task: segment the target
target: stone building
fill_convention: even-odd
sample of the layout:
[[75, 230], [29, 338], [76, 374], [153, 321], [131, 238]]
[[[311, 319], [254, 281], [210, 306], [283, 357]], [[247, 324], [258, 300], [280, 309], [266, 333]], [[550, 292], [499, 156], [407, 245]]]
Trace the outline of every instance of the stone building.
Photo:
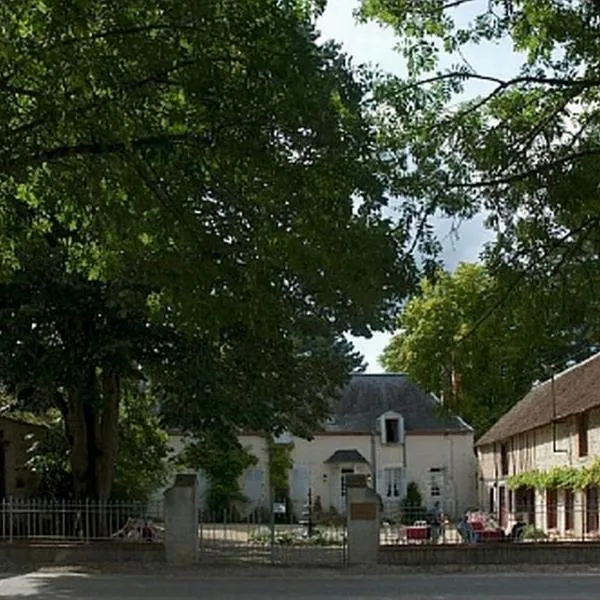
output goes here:
[[[562, 538], [599, 535], [599, 490], [593, 476], [588, 486], [568, 486], [566, 478], [558, 476], [567, 472], [573, 476], [575, 481], [583, 481], [576, 476], [583, 470], [592, 471], [600, 465], [597, 460], [600, 455], [600, 353], [558, 374], [534, 388], [517, 404], [491, 427], [476, 443], [479, 468], [479, 501], [482, 508], [497, 515], [502, 525], [508, 529], [518, 515], [531, 525]], [[535, 481], [535, 476], [542, 476], [555, 473], [558, 484], [541, 486], [525, 483], [514, 489], [519, 482]]]
[[29, 455], [29, 449], [35, 438], [45, 434], [45, 428], [39, 425], [32, 424], [13, 416], [9, 416], [5, 413], [0, 415], [0, 501], [5, 498], [25, 498], [35, 496], [37, 492], [37, 480], [35, 476], [26, 466]]

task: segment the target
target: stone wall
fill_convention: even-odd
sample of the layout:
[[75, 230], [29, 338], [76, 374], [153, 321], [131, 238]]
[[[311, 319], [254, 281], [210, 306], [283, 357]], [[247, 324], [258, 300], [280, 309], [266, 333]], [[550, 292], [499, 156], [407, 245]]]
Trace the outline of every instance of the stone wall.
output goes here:
[[440, 546], [422, 545], [380, 547], [378, 563], [391, 565], [436, 567], [441, 566], [508, 565], [600, 565], [600, 544], [594, 543], [568, 544], [549, 543], [545, 544], [510, 543], [501, 544]]
[[88, 544], [70, 543], [35, 543], [15, 542], [13, 543], [0, 543], [0, 564], [29, 565], [49, 566], [54, 565], [65, 565], [82, 566], [100, 564], [136, 564], [159, 563], [165, 562], [165, 549], [162, 543], [151, 543], [143, 544], [133, 543], [101, 542]]

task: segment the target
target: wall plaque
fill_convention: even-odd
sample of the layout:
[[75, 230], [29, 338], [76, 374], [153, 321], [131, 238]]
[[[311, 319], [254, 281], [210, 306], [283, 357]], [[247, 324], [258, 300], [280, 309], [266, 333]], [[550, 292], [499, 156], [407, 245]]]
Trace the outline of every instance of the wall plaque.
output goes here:
[[362, 503], [351, 503], [350, 508], [350, 517], [352, 520], [367, 521], [375, 521], [377, 517], [377, 507], [375, 503], [369, 502], [364, 502]]

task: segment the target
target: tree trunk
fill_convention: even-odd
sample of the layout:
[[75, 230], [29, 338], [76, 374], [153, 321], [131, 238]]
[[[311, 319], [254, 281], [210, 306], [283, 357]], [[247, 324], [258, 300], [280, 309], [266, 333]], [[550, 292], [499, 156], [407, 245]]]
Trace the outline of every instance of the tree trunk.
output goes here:
[[110, 498], [118, 443], [118, 424], [120, 393], [120, 383], [118, 374], [113, 371], [102, 372], [102, 394], [98, 393], [98, 381], [95, 371], [92, 376], [90, 368], [87, 374], [85, 385], [70, 390], [68, 406], [68, 419], [66, 423], [66, 430], [71, 448], [71, 462], [75, 494], [79, 499], [86, 498], [106, 501]]
[[77, 498], [82, 499], [86, 498], [105, 501], [110, 498], [117, 448], [120, 393], [120, 379], [117, 371], [110, 368], [99, 368], [90, 355], [90, 349], [93, 345], [96, 334], [93, 323], [90, 319], [76, 317], [72, 321], [65, 337], [75, 334], [72, 349], [72, 364], [81, 366], [74, 367], [72, 385], [68, 392], [66, 407], [65, 432], [70, 445], [74, 491]]
[[99, 456], [96, 468], [98, 499], [102, 501], [108, 500], [111, 493], [118, 442], [118, 425], [120, 394], [120, 381], [117, 373], [106, 369], [102, 374], [103, 409], [100, 423], [99, 448]]
[[76, 497], [81, 499], [86, 497], [88, 493], [86, 486], [86, 474], [88, 470], [87, 433], [87, 429], [85, 425], [85, 419], [81, 395], [82, 391], [78, 386], [77, 388], [69, 390], [68, 399], [66, 430], [70, 444], [70, 457], [73, 481], [74, 491]]

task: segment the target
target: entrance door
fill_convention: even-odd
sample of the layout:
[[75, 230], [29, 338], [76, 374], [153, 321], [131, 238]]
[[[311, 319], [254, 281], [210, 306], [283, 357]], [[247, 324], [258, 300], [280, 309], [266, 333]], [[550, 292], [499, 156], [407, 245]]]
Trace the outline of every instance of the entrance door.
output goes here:
[[341, 493], [340, 504], [340, 508], [343, 515], [346, 511], [346, 501], [347, 491], [346, 480], [346, 476], [354, 474], [354, 468], [342, 468], [340, 478], [340, 489]]

